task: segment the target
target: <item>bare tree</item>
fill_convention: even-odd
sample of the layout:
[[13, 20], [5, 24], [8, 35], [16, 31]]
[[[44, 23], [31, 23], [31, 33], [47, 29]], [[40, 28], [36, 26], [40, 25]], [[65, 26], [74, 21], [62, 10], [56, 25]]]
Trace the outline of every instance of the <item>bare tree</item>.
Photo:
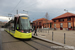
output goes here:
[[46, 20], [47, 18], [46, 23], [46, 27], [48, 27], [48, 22], [49, 18], [48, 11], [45, 15]]
[[48, 11], [45, 16], [48, 21], [49, 19]]

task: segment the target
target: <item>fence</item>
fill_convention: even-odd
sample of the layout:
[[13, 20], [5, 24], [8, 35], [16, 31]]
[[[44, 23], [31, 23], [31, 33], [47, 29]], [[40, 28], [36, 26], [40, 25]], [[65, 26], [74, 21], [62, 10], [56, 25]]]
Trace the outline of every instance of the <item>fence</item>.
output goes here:
[[[46, 29], [38, 29], [37, 31], [38, 33], [37, 34], [42, 37], [47, 39], [61, 43], [73, 46], [75, 46], [75, 31], [71, 31], [59, 30]], [[43, 35], [45, 36], [42, 36]]]

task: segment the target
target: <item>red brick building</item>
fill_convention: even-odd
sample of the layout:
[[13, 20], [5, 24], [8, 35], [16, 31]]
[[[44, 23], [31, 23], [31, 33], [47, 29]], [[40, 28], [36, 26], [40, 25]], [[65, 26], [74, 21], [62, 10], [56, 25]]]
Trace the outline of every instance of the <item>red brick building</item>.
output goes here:
[[44, 18], [38, 19], [34, 21], [33, 20], [34, 25], [38, 26], [39, 28], [43, 28], [41, 27], [46, 28], [55, 28], [61, 30], [65, 30], [70, 29], [68, 30], [75, 29], [75, 14], [67, 12], [68, 13], [65, 13], [59, 16], [52, 19], [53, 20], [48, 20]]
[[44, 18], [40, 18], [42, 19], [38, 19], [34, 21], [33, 22], [35, 26], [38, 26], [38, 28], [43, 28], [41, 27], [46, 28], [52, 28], [52, 23], [53, 21], [52, 20], [48, 20]]
[[71, 28], [74, 29], [75, 25], [75, 14], [67, 12], [68, 13], [65, 13], [59, 16], [52, 19], [53, 22], [52, 27], [52, 28], [56, 28], [62, 30], [67, 29], [71, 30]]
[[53, 22], [52, 20], [48, 20], [48, 22], [44, 23], [43, 22], [44, 28], [52, 28], [52, 23], [53, 25], [52, 21]]
[[33, 22], [36, 27], [37, 25], [39, 29], [40, 28], [44, 27], [44, 23], [48, 22], [48, 20], [44, 18], [40, 18], [42, 19], [38, 19], [34, 21]]

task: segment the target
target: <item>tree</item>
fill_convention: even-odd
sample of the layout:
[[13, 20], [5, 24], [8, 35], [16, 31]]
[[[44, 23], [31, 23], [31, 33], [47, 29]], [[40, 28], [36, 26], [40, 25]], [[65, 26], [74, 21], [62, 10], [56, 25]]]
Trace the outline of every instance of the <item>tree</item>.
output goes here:
[[49, 19], [48, 11], [45, 16], [48, 21]]
[[46, 23], [46, 29], [49, 25], [48, 22], [49, 18], [48, 11], [45, 16], [46, 20], [47, 18]]

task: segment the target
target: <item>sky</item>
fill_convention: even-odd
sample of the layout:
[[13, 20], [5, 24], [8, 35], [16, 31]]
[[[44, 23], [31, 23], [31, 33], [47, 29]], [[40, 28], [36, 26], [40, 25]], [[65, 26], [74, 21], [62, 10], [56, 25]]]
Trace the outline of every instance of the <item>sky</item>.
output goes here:
[[[9, 21], [13, 18], [12, 17], [0, 16], [0, 21], [4, 22], [8, 22]], [[10, 19], [9, 20], [9, 18], [10, 18]]]
[[[14, 16], [17, 12], [16, 12], [18, 9], [18, 14], [25, 13], [27, 13], [28, 10], [28, 14], [31, 21], [33, 21], [37, 19], [44, 18], [45, 18], [46, 13], [48, 13], [49, 19], [50, 20], [53, 18], [65, 13], [68, 11], [63, 11], [65, 10], [64, 9], [68, 10], [69, 11], [68, 12], [73, 13], [75, 14], [75, 0], [0, 0], [0, 16], [4, 16], [8, 16], [8, 14], [12, 14], [12, 19]], [[4, 20], [1, 20], [2, 18], [0, 18], [0, 20], [3, 21], [5, 20], [6, 21], [5, 17], [4, 19], [3, 17]], [[9, 20], [10, 19], [7, 20], [8, 22]], [[23, 11], [24, 10], [26, 11]], [[9, 17], [7, 17], [7, 18], [8, 18]]]

